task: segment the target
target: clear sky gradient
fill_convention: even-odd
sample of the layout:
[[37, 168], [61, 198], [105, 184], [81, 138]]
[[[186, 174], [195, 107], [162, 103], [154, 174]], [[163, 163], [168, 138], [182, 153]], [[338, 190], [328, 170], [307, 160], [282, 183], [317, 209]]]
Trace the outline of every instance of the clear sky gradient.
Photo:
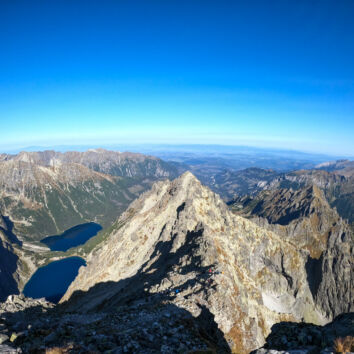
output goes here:
[[354, 156], [354, 0], [243, 0], [199, 0], [125, 0], [69, 0], [32, 1], [0, 0], [0, 121], [1, 131], [0, 150], [32, 145], [132, 143], [219, 144], [265, 146]]

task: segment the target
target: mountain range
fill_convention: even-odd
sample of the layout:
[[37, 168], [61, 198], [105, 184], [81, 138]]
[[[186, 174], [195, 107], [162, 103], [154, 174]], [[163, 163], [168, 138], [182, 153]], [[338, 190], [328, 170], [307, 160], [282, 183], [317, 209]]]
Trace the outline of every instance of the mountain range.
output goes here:
[[216, 174], [204, 180], [204, 183], [222, 196], [225, 201], [232, 202], [233, 198], [246, 195], [255, 195], [264, 190], [276, 190], [281, 188], [296, 190], [309, 186], [315, 185], [323, 191], [325, 196], [331, 207], [336, 208], [341, 217], [345, 219], [350, 223], [354, 223], [354, 169], [350, 161], [346, 163], [342, 162], [338, 170], [334, 169], [330, 172], [320, 169], [299, 170], [287, 172], [281, 172], [269, 169], [251, 168], [236, 171], [228, 170]]
[[[189, 352], [248, 353], [265, 345], [270, 349], [296, 349], [304, 347], [319, 351], [331, 348], [340, 335], [354, 336], [354, 317], [348, 313], [354, 310], [353, 275], [354, 242], [352, 225], [353, 177], [350, 160], [317, 166], [310, 170], [283, 172], [253, 168], [210, 173], [207, 169], [201, 182], [184, 167], [148, 156], [99, 150], [83, 152], [58, 153], [51, 151], [40, 153], [21, 153], [17, 155], [1, 155], [0, 260], [0, 296], [4, 299], [10, 294], [18, 294], [29, 277], [38, 267], [55, 259], [76, 255], [85, 258], [87, 265], [81, 268], [57, 306], [43, 301], [11, 296], [0, 307], [0, 335], [6, 344], [30, 352], [40, 345], [62, 352], [114, 351], [119, 352], [166, 353]], [[85, 221], [98, 221], [105, 228], [93, 241], [65, 252], [50, 252], [39, 242], [41, 238]], [[41, 223], [51, 229], [41, 230]], [[266, 348], [257, 351], [265, 354]]]

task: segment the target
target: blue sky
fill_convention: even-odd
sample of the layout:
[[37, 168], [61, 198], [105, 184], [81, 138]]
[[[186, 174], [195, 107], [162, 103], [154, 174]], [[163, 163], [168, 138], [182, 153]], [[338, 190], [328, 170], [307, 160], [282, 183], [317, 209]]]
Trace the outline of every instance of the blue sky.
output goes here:
[[189, 0], [95, 1], [89, 0], [31, 1], [1, 0], [0, 5], [0, 115], [1, 133], [0, 150], [32, 145], [83, 144], [160, 143], [183, 144], [187, 143], [265, 146], [354, 156], [354, 2], [350, 0], [298, 0], [258, 0], [231, 1]]

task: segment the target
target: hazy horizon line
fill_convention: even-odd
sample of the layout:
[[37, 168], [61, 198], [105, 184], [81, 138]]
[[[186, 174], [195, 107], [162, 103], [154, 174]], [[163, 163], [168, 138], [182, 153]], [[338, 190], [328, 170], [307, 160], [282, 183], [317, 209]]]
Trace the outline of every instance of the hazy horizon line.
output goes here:
[[[167, 143], [140, 143], [106, 144], [79, 144], [75, 145], [71, 144], [58, 144], [52, 145], [44, 144], [21, 146], [8, 148], [0, 147], [1, 153], [13, 154], [17, 154], [23, 151], [31, 152], [53, 150], [58, 152], [77, 151], [86, 151], [90, 149], [102, 149], [116, 151], [129, 152], [129, 150], [120, 150], [127, 148], [161, 148], [165, 147], [177, 149], [175, 152], [184, 152], [178, 149], [185, 148], [195, 148], [199, 147], [220, 148], [250, 149], [259, 151], [272, 152], [281, 152], [296, 153], [304, 155], [309, 155], [321, 157], [329, 157], [335, 159], [353, 159], [354, 155], [346, 154], [344, 155], [305, 150], [287, 148], [277, 147], [269, 147], [253, 145], [220, 144], [212, 143], [208, 144], [196, 143], [182, 143], [178, 144], [174, 143], [169, 144]], [[134, 153], [138, 151], [130, 151]]]

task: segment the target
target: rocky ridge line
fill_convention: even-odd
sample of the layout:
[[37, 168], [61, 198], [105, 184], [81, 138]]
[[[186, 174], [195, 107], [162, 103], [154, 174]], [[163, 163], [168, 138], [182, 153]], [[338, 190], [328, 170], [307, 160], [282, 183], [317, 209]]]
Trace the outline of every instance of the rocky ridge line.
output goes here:
[[202, 185], [192, 174], [188, 172], [172, 182], [166, 181], [155, 184], [151, 190], [132, 203], [127, 211], [119, 219], [116, 230], [108, 237], [106, 244], [89, 255], [87, 267], [81, 269], [62, 300], [68, 309], [75, 309], [83, 312], [113, 308], [119, 304], [132, 303], [146, 299], [152, 303], [164, 300], [188, 311], [196, 317], [200, 314], [200, 305], [204, 306], [210, 310], [231, 348], [237, 353], [245, 353], [262, 345], [273, 324], [286, 320], [299, 321], [303, 320], [322, 324], [329, 320], [316, 308], [307, 279], [306, 266], [307, 255], [293, 245], [272, 232], [264, 230], [252, 222], [231, 213], [220, 197]]

